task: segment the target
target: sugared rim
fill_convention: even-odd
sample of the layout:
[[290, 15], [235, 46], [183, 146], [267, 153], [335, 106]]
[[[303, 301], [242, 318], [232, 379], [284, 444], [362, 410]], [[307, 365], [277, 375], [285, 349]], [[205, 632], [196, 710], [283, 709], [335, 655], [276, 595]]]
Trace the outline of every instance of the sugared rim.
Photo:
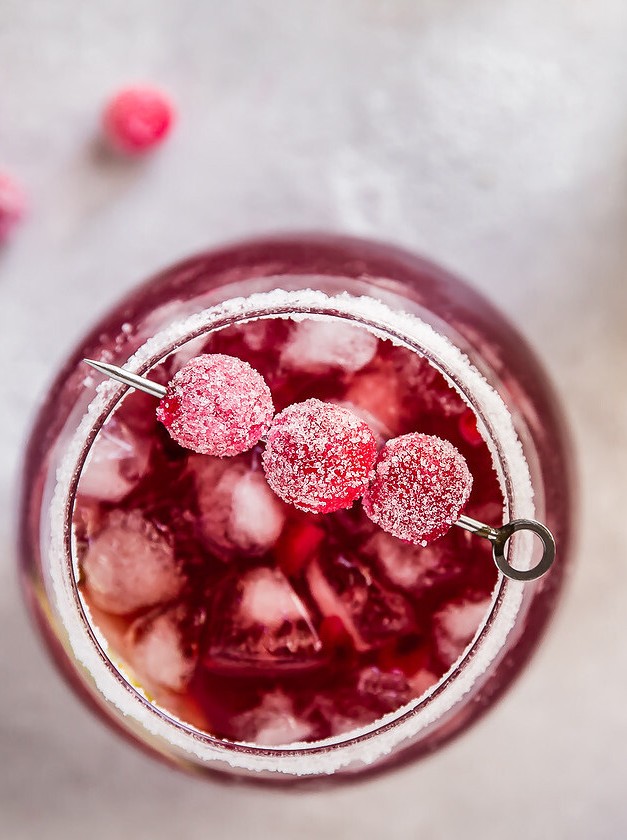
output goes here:
[[[57, 473], [57, 481], [50, 509], [51, 580], [58, 609], [75, 656], [105, 699], [123, 715], [131, 718], [145, 732], [145, 740], [175, 747], [181, 755], [210, 766], [217, 764], [241, 770], [299, 775], [330, 774], [350, 764], [370, 765], [400, 745], [410, 742], [454, 707], [475, 685], [501, 650], [521, 608], [524, 585], [501, 577], [493, 595], [492, 606], [464, 654], [425, 695], [366, 726], [326, 740], [271, 748], [219, 740], [193, 728], [151, 703], [107, 657], [108, 643], [96, 627], [90, 625], [88, 609], [77, 587], [78, 564], [73, 545], [71, 521], [79, 474], [99, 428], [128, 389], [109, 381], [101, 383], [66, 451]], [[509, 412], [500, 396], [458, 348], [417, 316], [395, 310], [372, 297], [343, 294], [332, 296], [307, 288], [316, 278], [302, 276], [303, 288], [294, 292], [280, 289], [226, 301], [170, 325], [143, 344], [125, 365], [127, 369], [142, 375], [184, 343], [204, 333], [258, 318], [344, 318], [378, 336], [423, 354], [439, 368], [478, 416], [478, 425], [490, 449], [510, 517], [534, 518], [533, 494], [528, 465]], [[512, 561], [521, 569], [530, 567], [531, 559], [516, 545]]]

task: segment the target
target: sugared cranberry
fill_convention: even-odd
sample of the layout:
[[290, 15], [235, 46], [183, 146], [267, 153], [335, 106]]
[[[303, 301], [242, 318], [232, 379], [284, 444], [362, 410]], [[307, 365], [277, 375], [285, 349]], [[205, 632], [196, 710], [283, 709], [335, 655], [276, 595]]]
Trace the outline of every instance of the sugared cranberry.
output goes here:
[[163, 92], [148, 86], [138, 86], [123, 89], [114, 95], [106, 105], [103, 116], [103, 128], [106, 138], [116, 150], [131, 154], [140, 154], [151, 149], [163, 141], [169, 132], [174, 120], [174, 109], [169, 99]]
[[235, 357], [217, 354], [194, 357], [178, 371], [168, 385], [167, 393], [157, 408], [157, 416], [167, 429], [174, 440], [184, 447], [200, 453], [222, 457], [236, 455], [249, 449], [256, 444], [269, 427], [274, 410], [271, 393], [263, 377], [247, 363]]
[[26, 200], [24, 192], [18, 183], [8, 173], [0, 172], [0, 245], [7, 241], [10, 237], [14, 229], [24, 216], [26, 209]]
[[280, 498], [302, 510], [315, 513], [326, 513], [349, 507], [355, 499], [363, 494], [369, 480], [376, 457], [376, 441], [370, 428], [355, 415], [342, 407], [314, 399], [290, 405], [275, 417], [267, 436], [267, 444], [263, 457], [263, 465], [269, 485]]
[[389, 440], [381, 451], [375, 470], [375, 476], [363, 498], [363, 506], [368, 516], [384, 530], [401, 539], [417, 544], [424, 544], [445, 534], [458, 518], [470, 494], [472, 486], [472, 478], [464, 458], [452, 444], [435, 436], [413, 433]]

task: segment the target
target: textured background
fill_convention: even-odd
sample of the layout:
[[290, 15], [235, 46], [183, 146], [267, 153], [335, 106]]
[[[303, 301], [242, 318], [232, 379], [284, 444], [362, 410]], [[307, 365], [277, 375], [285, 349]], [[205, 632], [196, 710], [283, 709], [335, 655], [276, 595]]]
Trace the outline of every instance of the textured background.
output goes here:
[[[0, 637], [0, 838], [94, 838], [382, 838], [621, 838], [627, 836], [626, 802], [627, 568], [623, 506], [627, 497], [627, 4], [622, 0], [230, 0], [99, 0], [3, 0], [0, 4], [0, 163], [20, 176], [31, 194], [32, 220], [0, 255], [0, 339], [2, 350]], [[582, 491], [580, 561], [548, 640], [512, 694], [467, 736], [425, 762], [373, 782], [319, 793], [288, 793], [211, 785], [156, 765], [110, 734], [82, 708], [60, 681], [39, 646], [20, 602], [12, 543], [15, 485], [20, 451], [33, 410], [55, 368], [89, 322], [135, 282], [167, 263], [223, 240], [254, 232], [298, 228], [322, 228], [375, 236], [421, 251], [463, 275], [506, 309], [537, 348], [562, 393], [578, 444]], [[170, 143], [151, 160], [128, 164], [101, 159], [93, 142], [100, 102], [116, 86], [139, 78], [163, 84], [177, 100], [182, 119]]]

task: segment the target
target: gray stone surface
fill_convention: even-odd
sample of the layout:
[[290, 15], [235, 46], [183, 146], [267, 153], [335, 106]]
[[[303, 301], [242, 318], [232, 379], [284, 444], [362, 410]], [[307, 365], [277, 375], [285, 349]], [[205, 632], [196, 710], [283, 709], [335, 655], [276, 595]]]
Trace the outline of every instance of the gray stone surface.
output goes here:
[[[591, 838], [612, 840], [626, 836], [627, 569], [624, 508], [627, 498], [627, 6], [624, 0], [264, 0], [99, 0], [2, 0], [0, 15], [0, 163], [19, 175], [31, 195], [32, 219], [0, 257], [0, 340], [2, 348], [0, 634], [0, 837], [7, 838], [315, 838]], [[490, 716], [458, 742], [428, 760], [380, 780], [320, 793], [292, 793], [212, 785], [154, 764], [109, 733], [71, 696], [43, 654], [27, 619], [17, 587], [12, 539], [16, 470], [29, 419], [59, 362], [94, 317], [134, 283], [166, 263], [215, 243], [254, 231], [319, 227], [386, 238], [422, 252], [464, 275], [508, 311], [542, 356], [563, 395], [578, 447], [582, 497], [579, 565], [548, 639], [517, 687]], [[100, 101], [117, 85], [144, 78], [170, 88], [180, 108], [181, 121], [169, 144], [151, 160], [128, 166], [99, 158], [93, 142]]]

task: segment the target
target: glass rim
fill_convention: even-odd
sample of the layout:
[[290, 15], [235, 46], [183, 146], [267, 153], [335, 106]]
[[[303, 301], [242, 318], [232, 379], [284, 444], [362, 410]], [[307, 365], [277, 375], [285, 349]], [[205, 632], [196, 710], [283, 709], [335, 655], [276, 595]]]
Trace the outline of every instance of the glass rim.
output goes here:
[[[99, 386], [59, 468], [49, 516], [53, 549], [53, 584], [60, 616], [77, 662], [95, 684], [100, 694], [116, 707], [116, 716], [131, 715], [150, 737], [158, 738], [205, 763], [225, 763], [236, 769], [261, 770], [300, 775], [332, 773], [340, 767], [360, 761], [367, 765], [416, 736], [446, 715], [479, 682], [501, 650], [522, 606], [523, 585], [500, 576], [489, 608], [465, 653], [426, 693], [370, 724], [327, 739], [283, 746], [265, 746], [219, 739], [192, 726], [150, 701], [107, 655], [108, 644], [91, 619], [77, 585], [78, 571], [72, 536], [71, 520], [80, 473], [98, 431], [128, 391], [128, 386], [106, 381]], [[528, 465], [508, 410], [499, 395], [457, 347], [418, 316], [396, 311], [375, 298], [353, 297], [347, 293], [335, 297], [307, 288], [291, 291], [260, 292], [211, 307], [172, 324], [147, 340], [124, 366], [142, 375], [184, 344], [200, 336], [234, 324], [264, 318], [342, 318], [426, 356], [447, 378], [476, 414], [485, 439], [492, 452], [508, 515], [531, 517], [535, 514]], [[501, 639], [485, 662], [484, 670], [477, 670], [477, 661], [495, 634]], [[465, 674], [469, 685], [447, 706], [453, 690]], [[70, 629], [65, 608], [72, 607], [78, 620]], [[516, 555], [513, 561], [523, 568], [526, 560]], [[378, 748], [369, 748], [372, 741], [387, 741]], [[347, 753], [363, 744], [362, 755]], [[500, 435], [494, 425], [494, 416], [499, 415]], [[509, 437], [509, 448], [503, 446], [503, 437]], [[485, 399], [477, 403], [477, 389]]]

